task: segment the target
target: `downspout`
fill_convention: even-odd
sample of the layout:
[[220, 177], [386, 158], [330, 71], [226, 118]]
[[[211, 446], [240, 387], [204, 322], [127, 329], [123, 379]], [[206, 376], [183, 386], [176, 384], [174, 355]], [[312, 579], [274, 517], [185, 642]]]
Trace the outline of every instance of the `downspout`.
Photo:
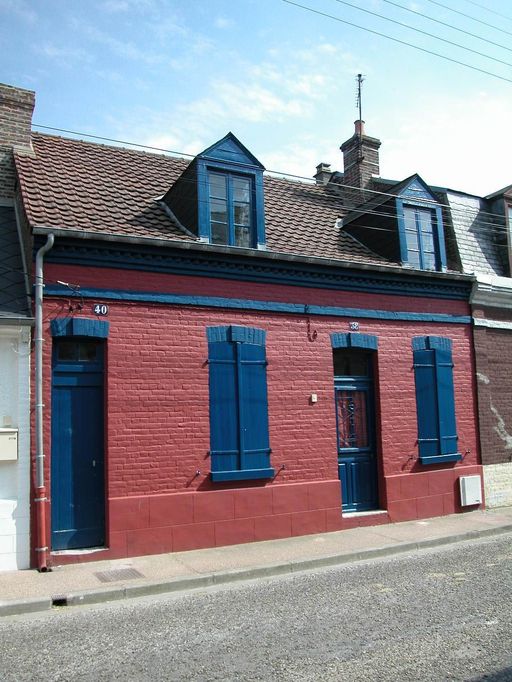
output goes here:
[[36, 539], [37, 569], [41, 572], [47, 572], [47, 552], [46, 537], [47, 525], [46, 520], [47, 494], [44, 473], [43, 418], [42, 364], [43, 358], [43, 290], [44, 286], [43, 277], [43, 262], [44, 256], [54, 245], [54, 234], [49, 234], [45, 245], [40, 248], [36, 254], [35, 281], [34, 291], [35, 297], [35, 414], [36, 448], [35, 463], [36, 467], [34, 507], [36, 519]]

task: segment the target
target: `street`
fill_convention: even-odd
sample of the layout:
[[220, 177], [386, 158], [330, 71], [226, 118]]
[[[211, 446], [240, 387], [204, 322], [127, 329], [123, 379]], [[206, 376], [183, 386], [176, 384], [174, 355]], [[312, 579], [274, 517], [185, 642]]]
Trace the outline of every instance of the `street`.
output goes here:
[[4, 682], [27, 680], [307, 680], [378, 681], [415, 680], [488, 680], [494, 682], [512, 680], [512, 535], [479, 541], [392, 558], [168, 596], [150, 597], [89, 607], [66, 607], [43, 614], [0, 618], [0, 679]]

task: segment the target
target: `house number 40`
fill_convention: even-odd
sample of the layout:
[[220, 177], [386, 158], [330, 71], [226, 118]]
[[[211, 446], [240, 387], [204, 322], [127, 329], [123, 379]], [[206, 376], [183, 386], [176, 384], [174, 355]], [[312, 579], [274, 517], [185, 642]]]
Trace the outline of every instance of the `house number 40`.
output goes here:
[[109, 309], [108, 305], [104, 304], [96, 304], [93, 306], [93, 310], [94, 314], [103, 316], [108, 315]]

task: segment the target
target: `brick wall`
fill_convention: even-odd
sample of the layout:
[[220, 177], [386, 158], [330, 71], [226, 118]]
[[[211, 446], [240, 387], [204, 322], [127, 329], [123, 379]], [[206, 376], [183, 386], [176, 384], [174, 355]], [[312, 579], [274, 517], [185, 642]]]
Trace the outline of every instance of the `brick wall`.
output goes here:
[[[107, 344], [107, 471], [109, 507], [109, 550], [112, 557], [213, 545], [339, 529], [365, 521], [342, 518], [338, 476], [330, 333], [348, 331], [348, 318], [311, 317], [311, 327], [318, 332], [315, 342], [308, 341], [306, 316], [300, 315], [109, 301], [110, 335]], [[420, 518], [459, 510], [455, 483], [460, 472], [477, 471], [478, 455], [472, 370], [471, 331], [469, 325], [360, 320], [360, 332], [380, 337], [377, 359], [377, 412], [382, 434], [378, 441], [381, 509], [388, 509], [377, 521]], [[267, 331], [268, 384], [270, 436], [274, 481], [212, 484], [209, 478], [209, 410], [206, 326], [233, 324], [261, 327]], [[413, 335], [447, 335], [453, 340], [455, 392], [460, 452], [469, 454], [456, 466], [429, 467], [428, 471], [417, 462], [415, 394], [411, 344]], [[465, 302], [415, 299], [251, 283], [236, 283], [237, 298], [296, 301], [378, 308], [468, 313]], [[130, 289], [219, 295], [233, 293], [233, 282], [135, 272], [129, 275]], [[92, 269], [47, 264], [46, 279], [113, 288], [126, 288], [127, 275], [111, 269]], [[45, 351], [46, 452], [50, 453], [51, 385], [51, 340], [48, 336]], [[68, 314], [69, 299], [46, 299], [44, 313], [47, 334], [50, 319]], [[80, 315], [92, 317], [88, 301]], [[313, 392], [319, 397], [314, 405], [308, 398]]]
[[31, 91], [0, 84], [0, 196], [9, 198], [14, 196], [15, 173], [13, 162], [13, 148], [22, 149], [30, 149], [31, 123], [35, 100], [35, 93]]
[[476, 366], [478, 382], [478, 396], [482, 460], [482, 465], [512, 462], [512, 330], [481, 327], [474, 328]]

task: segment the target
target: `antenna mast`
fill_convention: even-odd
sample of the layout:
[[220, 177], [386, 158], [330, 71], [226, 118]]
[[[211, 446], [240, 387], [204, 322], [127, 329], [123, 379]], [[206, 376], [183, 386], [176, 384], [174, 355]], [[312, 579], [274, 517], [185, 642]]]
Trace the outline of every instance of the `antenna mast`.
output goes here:
[[358, 109], [359, 115], [359, 121], [362, 121], [362, 84], [364, 79], [362, 74], [358, 74], [356, 79], [357, 81], [357, 86], [356, 105]]

